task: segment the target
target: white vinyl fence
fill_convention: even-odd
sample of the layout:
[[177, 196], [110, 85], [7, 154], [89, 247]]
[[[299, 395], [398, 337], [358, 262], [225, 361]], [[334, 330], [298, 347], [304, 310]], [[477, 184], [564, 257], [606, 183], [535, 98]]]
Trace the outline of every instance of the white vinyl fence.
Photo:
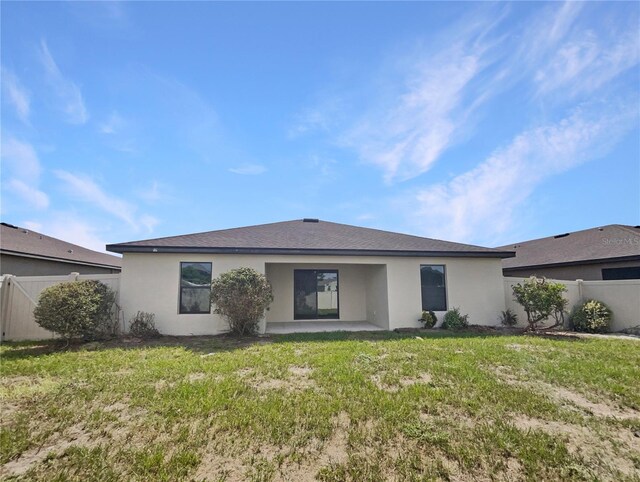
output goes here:
[[76, 273], [64, 276], [23, 276], [3, 275], [0, 279], [0, 311], [2, 340], [13, 341], [50, 339], [56, 337], [53, 333], [40, 327], [34, 320], [33, 311], [37, 303], [41, 291], [48, 287], [59, 283], [80, 280], [98, 280], [110, 287], [116, 294], [119, 300], [120, 274], [96, 274], [80, 275]]
[[[567, 309], [571, 311], [574, 306], [591, 299], [599, 300], [609, 306], [613, 313], [611, 331], [619, 331], [640, 325], [640, 280], [585, 281], [549, 280], [549, 281], [565, 284], [567, 291], [564, 296], [569, 301]], [[516, 278], [504, 277], [506, 306], [518, 315], [519, 324], [526, 324], [526, 315], [523, 309], [513, 298], [512, 288], [515, 284], [524, 282], [527, 278]]]

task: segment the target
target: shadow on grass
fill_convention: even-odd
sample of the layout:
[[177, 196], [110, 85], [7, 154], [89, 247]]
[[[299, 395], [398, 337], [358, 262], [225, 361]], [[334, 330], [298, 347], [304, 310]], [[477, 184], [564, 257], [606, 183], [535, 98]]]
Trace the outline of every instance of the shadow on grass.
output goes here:
[[389, 331], [353, 332], [343, 331], [308, 333], [277, 334], [245, 337], [238, 337], [226, 334], [199, 336], [163, 336], [153, 339], [143, 339], [128, 337], [115, 338], [111, 340], [90, 342], [74, 341], [68, 343], [62, 340], [51, 340], [31, 342], [6, 342], [1, 357], [4, 361], [30, 358], [65, 352], [98, 351], [117, 349], [132, 350], [178, 347], [203, 355], [232, 351], [258, 345], [302, 342], [307, 343], [312, 342], [317, 343], [347, 341], [360, 341], [377, 342], [419, 338], [426, 339], [450, 339], [491, 338], [509, 336], [521, 336], [566, 341], [587, 341], [578, 336], [540, 332], [536, 333], [526, 333], [521, 329], [498, 329], [486, 327], [472, 327], [467, 330], [454, 331], [439, 329], [400, 331], [401, 332]]

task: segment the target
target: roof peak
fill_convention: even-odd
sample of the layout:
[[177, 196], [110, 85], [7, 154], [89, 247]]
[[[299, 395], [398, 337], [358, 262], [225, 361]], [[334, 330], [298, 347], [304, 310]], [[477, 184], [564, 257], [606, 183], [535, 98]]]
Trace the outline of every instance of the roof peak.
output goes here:
[[490, 248], [427, 238], [413, 235], [326, 221], [315, 218], [298, 219], [243, 227], [231, 228], [176, 236], [172, 236], [108, 245], [107, 249], [114, 252], [141, 251], [160, 252], [170, 249], [174, 252], [186, 251], [211, 252], [282, 254], [340, 254], [395, 253], [437, 253], [444, 256], [448, 253], [483, 253], [487, 256], [506, 256], [510, 254]]

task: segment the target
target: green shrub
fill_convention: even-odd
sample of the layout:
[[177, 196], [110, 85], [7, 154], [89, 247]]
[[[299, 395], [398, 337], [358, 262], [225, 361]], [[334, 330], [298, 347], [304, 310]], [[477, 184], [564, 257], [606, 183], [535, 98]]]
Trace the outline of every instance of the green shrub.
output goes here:
[[555, 283], [549, 282], [544, 278], [537, 278], [533, 276], [521, 284], [518, 283], [512, 287], [514, 298], [523, 308], [527, 316], [528, 329], [533, 331], [538, 329], [538, 324], [547, 320], [552, 316], [556, 323], [546, 328], [549, 329], [564, 324], [564, 315], [568, 301], [564, 298], [563, 293], [566, 292], [566, 286], [561, 283]]
[[506, 310], [501, 312], [500, 317], [500, 321], [503, 326], [513, 326], [517, 325], [518, 321], [518, 319], [517, 314], [513, 312], [509, 309]]
[[57, 284], [44, 289], [40, 295], [34, 314], [35, 321], [42, 327], [55, 333], [66, 339], [79, 338], [87, 340], [104, 338], [115, 334], [117, 330], [117, 322], [115, 298], [115, 293], [106, 285], [96, 280], [81, 280], [83, 281], [66, 282]]
[[160, 332], [156, 329], [154, 321], [155, 314], [142, 311], [138, 311], [134, 317], [130, 320], [129, 327], [129, 331], [130, 335], [142, 338], [155, 338], [160, 336]]
[[468, 314], [462, 315], [459, 308], [453, 308], [445, 313], [442, 324], [442, 328], [452, 330], [463, 329], [469, 326], [468, 318]]
[[434, 312], [430, 310], [428, 311], [423, 311], [420, 320], [424, 328], [433, 328], [437, 322], [437, 318]]
[[608, 332], [612, 315], [612, 311], [602, 302], [595, 300], [589, 300], [574, 309], [570, 317], [570, 321], [574, 331], [597, 333]]
[[224, 316], [228, 322], [232, 333], [239, 335], [248, 335], [257, 332], [259, 322], [268, 306], [273, 300], [272, 288], [265, 276], [251, 268], [243, 267], [222, 274], [211, 282], [211, 302], [215, 306], [214, 313]]

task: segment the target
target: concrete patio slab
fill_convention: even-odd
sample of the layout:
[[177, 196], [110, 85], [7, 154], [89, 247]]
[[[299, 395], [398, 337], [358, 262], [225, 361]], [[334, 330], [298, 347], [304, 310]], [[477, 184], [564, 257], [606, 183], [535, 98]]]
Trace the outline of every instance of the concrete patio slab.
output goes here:
[[302, 321], [300, 322], [271, 322], [267, 323], [266, 332], [268, 334], [312, 333], [323, 332], [346, 331], [385, 331], [380, 327], [364, 321], [351, 322], [329, 321], [325, 322], [321, 321]]

